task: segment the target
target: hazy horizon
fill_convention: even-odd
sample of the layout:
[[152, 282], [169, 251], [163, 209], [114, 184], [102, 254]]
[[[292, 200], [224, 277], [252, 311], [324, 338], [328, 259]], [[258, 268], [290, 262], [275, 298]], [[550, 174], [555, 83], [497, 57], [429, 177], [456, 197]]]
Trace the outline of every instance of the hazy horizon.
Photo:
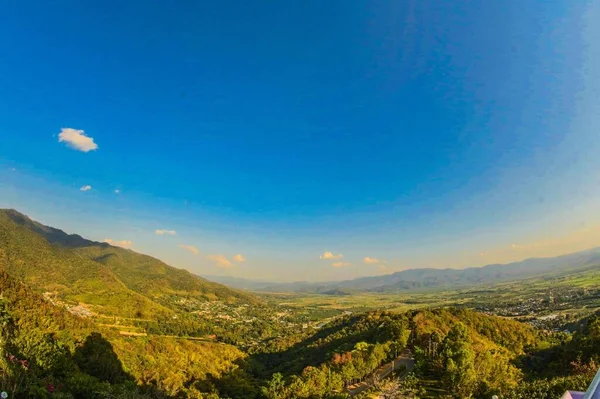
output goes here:
[[[381, 275], [385, 275], [408, 270], [429, 269], [437, 269], [441, 270], [445, 269], [460, 270], [479, 268], [498, 265], [503, 266], [507, 266], [513, 263], [517, 263], [533, 259], [538, 259], [553, 258], [583, 252], [597, 250], [600, 246], [591, 247], [580, 249], [574, 252], [559, 253], [551, 255], [524, 258], [505, 263], [498, 263], [475, 265], [460, 267], [421, 267], [409, 267], [402, 269], [391, 271], [386, 271], [383, 273], [376, 273], [372, 275], [362, 276], [363, 277], [371, 277]], [[344, 278], [336, 280], [272, 280], [267, 278], [263, 279], [253, 278], [245, 278], [233, 275], [221, 274], [196, 274], [199, 276], [207, 278], [214, 277], [224, 277], [237, 278], [254, 282], [275, 283], [321, 283], [338, 282], [348, 280], [352, 280], [352, 278]], [[129, 245], [120, 245], [120, 243], [108, 240], [98, 241], [106, 243], [131, 250], [143, 254], [145, 253], [137, 251]], [[82, 235], [75, 232], [70, 232], [62, 230], [67, 234], [72, 235]], [[45, 225], [61, 230], [60, 227]], [[156, 258], [158, 259], [168, 264], [167, 260]], [[40, 220], [31, 219], [44, 225]], [[18, 209], [9, 208], [21, 213]], [[83, 236], [84, 240], [89, 238]], [[169, 233], [160, 233], [160, 235]]]
[[[412, 268], [410, 267], [384, 273], [383, 275], [410, 270], [427, 269], [437, 269], [442, 270], [444, 269], [461, 270], [478, 268], [482, 268], [488, 266], [496, 266], [494, 265], [506, 266], [514, 263], [518, 263], [533, 259], [542, 259], [558, 257], [586, 251], [591, 251], [600, 248], [600, 246], [596, 246], [572, 252], [563, 253], [555, 255], [549, 256], [529, 257], [505, 263], [496, 263], [458, 267], [440, 267], [436, 268], [430, 267], [418, 267]], [[295, 280], [273, 281], [266, 279], [243, 278], [241, 277], [223, 274], [204, 274], [200, 276], [207, 278], [212, 277], [224, 277], [239, 278], [255, 282], [274, 283], [301, 283], [305, 282], [310, 283], [321, 283], [345, 281], [347, 279], [335, 280]], [[376, 276], [379, 274], [375, 274], [372, 276]], [[371, 277], [369, 276], [361, 276], [364, 277]]]

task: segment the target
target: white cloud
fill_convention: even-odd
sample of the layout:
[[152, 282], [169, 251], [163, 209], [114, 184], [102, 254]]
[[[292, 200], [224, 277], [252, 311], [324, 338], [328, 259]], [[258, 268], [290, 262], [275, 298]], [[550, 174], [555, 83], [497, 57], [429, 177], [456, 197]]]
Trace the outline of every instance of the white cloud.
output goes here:
[[125, 248], [131, 248], [133, 244], [132, 241], [127, 240], [117, 241], [108, 238], [103, 241], [111, 245], [120, 247]]
[[92, 189], [91, 185], [85, 185], [80, 188], [80, 191], [87, 192], [85, 191], [90, 191]]
[[188, 251], [194, 255], [198, 255], [200, 251], [194, 246], [190, 245], [186, 245], [180, 244], [179, 247]]
[[381, 260], [376, 258], [368, 257], [364, 257], [363, 262], [366, 264], [377, 264], [385, 262]]
[[246, 260], [246, 259], [242, 254], [238, 254], [234, 256], [233, 259], [236, 262], [245, 262]]
[[217, 254], [213, 254], [215, 255], [209, 255], [207, 258], [215, 263], [217, 267], [224, 268], [230, 268], [233, 266], [232, 264], [225, 256]]
[[343, 262], [339, 261], [341, 262], [336, 262], [332, 263], [332, 267], [337, 268], [349, 266], [352, 264], [348, 262]]
[[320, 259], [327, 260], [338, 260], [343, 258], [343, 255], [341, 254], [334, 255], [332, 252], [324, 252], [321, 256], [320, 254]]
[[114, 192], [116, 194], [120, 194], [121, 193], [120, 189], [115, 189]]
[[58, 136], [59, 138], [58, 142], [64, 142], [71, 148], [79, 151], [86, 152], [92, 151], [97, 149], [98, 147], [93, 138], [85, 135], [85, 131], [71, 128], [62, 128], [61, 132]]
[[175, 230], [171, 230], [157, 229], [156, 231], [155, 229], [155, 234], [158, 235], [169, 235], [173, 236], [176, 235], [176, 231]]
[[11, 171], [14, 172], [16, 171], [16, 168], [10, 168]]

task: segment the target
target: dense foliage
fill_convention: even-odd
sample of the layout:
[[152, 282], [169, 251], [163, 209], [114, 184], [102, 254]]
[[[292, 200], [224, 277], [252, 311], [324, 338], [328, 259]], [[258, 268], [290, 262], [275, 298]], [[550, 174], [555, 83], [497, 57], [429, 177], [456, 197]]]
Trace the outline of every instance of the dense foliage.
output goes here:
[[0, 368], [3, 374], [1, 389], [19, 395], [38, 397], [52, 393], [68, 393], [76, 397], [109, 397], [119, 392], [129, 395], [144, 393], [163, 396], [200, 397], [200, 393], [216, 392], [216, 387], [202, 383], [211, 378], [217, 378], [236, 369], [235, 361], [243, 358], [244, 354], [234, 347], [224, 344], [200, 342], [164, 337], [123, 337], [70, 314], [52, 305], [21, 283], [0, 272], [0, 320], [2, 331], [0, 346]]

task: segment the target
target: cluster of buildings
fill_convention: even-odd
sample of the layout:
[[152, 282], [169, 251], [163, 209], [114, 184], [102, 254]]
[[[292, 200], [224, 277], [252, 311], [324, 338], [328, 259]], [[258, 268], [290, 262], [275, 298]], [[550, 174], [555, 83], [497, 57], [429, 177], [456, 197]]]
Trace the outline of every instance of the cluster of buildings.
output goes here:
[[76, 316], [81, 317], [89, 317], [93, 316], [93, 312], [84, 305], [82, 304], [74, 305], [70, 305], [65, 303], [61, 301], [56, 298], [56, 293], [50, 292], [44, 292], [42, 295], [45, 300], [51, 303], [55, 306], [59, 306], [65, 308], [69, 312]]

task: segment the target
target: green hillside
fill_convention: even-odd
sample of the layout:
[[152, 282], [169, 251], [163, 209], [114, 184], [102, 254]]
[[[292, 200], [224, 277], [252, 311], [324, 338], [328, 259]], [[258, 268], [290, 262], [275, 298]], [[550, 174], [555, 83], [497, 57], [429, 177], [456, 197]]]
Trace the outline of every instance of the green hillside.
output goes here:
[[86, 240], [77, 235], [68, 235], [60, 230], [44, 226], [13, 210], [0, 210], [0, 268], [20, 279], [39, 292], [46, 292], [62, 301], [73, 304], [82, 303], [90, 306], [91, 310], [100, 314], [142, 318], [166, 317], [173, 312], [173, 296], [180, 295], [202, 301], [217, 300], [234, 303], [257, 303], [256, 299], [252, 296], [203, 279], [183, 270], [172, 267], [154, 258], [110, 245]]
[[77, 317], [50, 303], [18, 281], [0, 271], [0, 377], [0, 390], [10, 392], [12, 397], [53, 398], [115, 398], [216, 397], [210, 393], [217, 389], [205, 381], [218, 378], [237, 367], [234, 362], [244, 356], [241, 351], [231, 345], [177, 339], [166, 337], [124, 337], [87, 319]]
[[[528, 348], [547, 341], [530, 326], [510, 320], [484, 315], [470, 310], [454, 308], [396, 313], [376, 311], [340, 318], [332, 322], [318, 332], [297, 341], [280, 342], [278, 351], [254, 355], [251, 359], [256, 374], [265, 378], [274, 373], [266, 392], [268, 398], [325, 398], [334, 391], [343, 391], [345, 385], [368, 380], [375, 370], [395, 358], [407, 347], [412, 348], [416, 362], [415, 374], [406, 380], [401, 390], [404, 398], [437, 397], [458, 392], [458, 397], [488, 398], [495, 394], [509, 394], [525, 380], [525, 373], [516, 364]], [[461, 360], [460, 367], [465, 369], [465, 374], [448, 365]]]
[[92, 243], [86, 246], [74, 249], [79, 255], [104, 265], [132, 290], [153, 297], [173, 295], [182, 295], [207, 300], [219, 300], [229, 302], [245, 302], [256, 303], [257, 299], [250, 294], [232, 289], [217, 283], [210, 282], [185, 270], [172, 267], [150, 256], [139, 254], [133, 251], [100, 243]]

